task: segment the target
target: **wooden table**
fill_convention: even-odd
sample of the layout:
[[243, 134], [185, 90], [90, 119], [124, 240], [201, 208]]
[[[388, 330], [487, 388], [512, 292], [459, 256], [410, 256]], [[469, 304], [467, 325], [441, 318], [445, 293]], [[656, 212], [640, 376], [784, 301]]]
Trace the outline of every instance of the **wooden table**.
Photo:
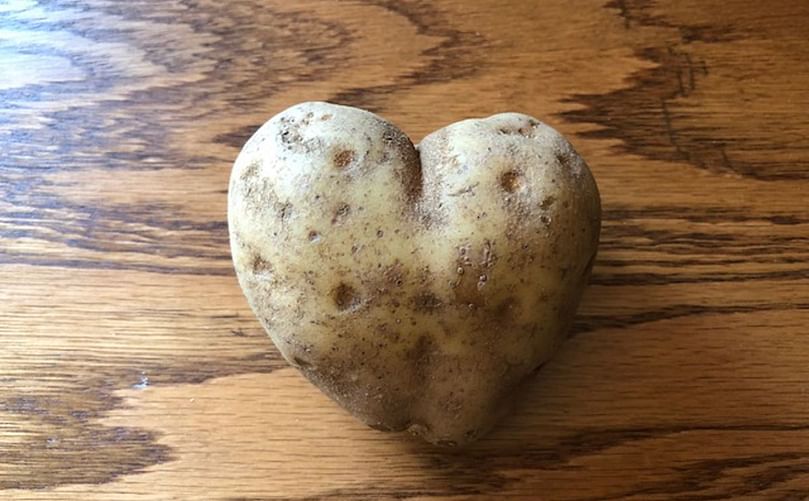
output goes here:
[[[801, 0], [749, 1], [389, 1], [58, 1], [9, 0], [0, 4], [0, 498], [15, 500], [257, 500], [501, 499], [809, 499], [809, 63], [809, 3]], [[599, 257], [571, 339], [533, 383], [516, 411], [495, 433], [467, 451], [447, 452], [361, 426], [285, 364], [247, 307], [231, 268], [226, 223], [226, 190], [230, 166], [243, 142], [263, 121], [289, 105], [303, 100], [326, 100], [364, 107], [383, 114], [418, 140], [431, 130], [465, 117], [517, 110], [536, 115], [567, 134], [592, 167], [601, 188], [605, 218]]]

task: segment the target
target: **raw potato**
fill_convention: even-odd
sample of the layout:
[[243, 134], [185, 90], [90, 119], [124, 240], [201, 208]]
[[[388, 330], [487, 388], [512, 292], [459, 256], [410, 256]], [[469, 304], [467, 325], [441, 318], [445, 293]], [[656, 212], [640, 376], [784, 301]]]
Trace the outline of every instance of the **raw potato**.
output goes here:
[[517, 397], [513, 391], [553, 355], [569, 328], [596, 254], [600, 227], [600, 203], [597, 186], [586, 164], [557, 131], [527, 115], [511, 113], [458, 122], [428, 135], [416, 149], [404, 133], [377, 115], [359, 109], [319, 102], [298, 104], [273, 117], [246, 143], [233, 168], [229, 194], [229, 224], [234, 265], [250, 305], [284, 357], [318, 387], [366, 424], [381, 430], [409, 430], [436, 444], [455, 445], [467, 443], [486, 433]]

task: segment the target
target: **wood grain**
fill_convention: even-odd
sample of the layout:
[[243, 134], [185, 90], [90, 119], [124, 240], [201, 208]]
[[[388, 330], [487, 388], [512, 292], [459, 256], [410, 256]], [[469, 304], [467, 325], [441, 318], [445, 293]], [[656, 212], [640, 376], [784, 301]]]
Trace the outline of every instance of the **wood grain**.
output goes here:
[[[796, 0], [714, 0], [401, 1], [86, 1], [10, 0], [0, 10], [0, 499], [27, 500], [501, 499], [809, 499], [809, 115], [809, 4]], [[588, 161], [601, 187], [605, 215], [601, 251], [570, 341], [529, 386], [518, 410], [490, 437], [466, 451], [446, 451], [367, 429], [354, 421], [282, 361], [243, 300], [229, 261], [225, 208], [229, 168], [243, 141], [269, 116], [302, 100], [327, 100], [369, 108], [396, 122], [415, 139], [458, 119], [514, 109], [538, 116], [565, 133]]]

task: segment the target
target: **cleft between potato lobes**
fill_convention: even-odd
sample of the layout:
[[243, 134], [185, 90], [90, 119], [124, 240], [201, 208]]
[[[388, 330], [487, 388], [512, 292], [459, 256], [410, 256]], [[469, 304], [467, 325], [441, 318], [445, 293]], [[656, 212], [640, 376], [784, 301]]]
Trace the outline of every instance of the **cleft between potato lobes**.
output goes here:
[[234, 267], [248, 302], [284, 357], [332, 399], [373, 428], [388, 431], [409, 431], [439, 445], [460, 446], [484, 436], [509, 409], [524, 382], [553, 355], [569, 329], [596, 254], [600, 227], [600, 202], [597, 187], [587, 165], [558, 132], [530, 116], [514, 113], [461, 121], [429, 134], [417, 148], [400, 129], [374, 114], [354, 108], [319, 102], [297, 104], [272, 118], [249, 139], [233, 166], [228, 199], [228, 217]]

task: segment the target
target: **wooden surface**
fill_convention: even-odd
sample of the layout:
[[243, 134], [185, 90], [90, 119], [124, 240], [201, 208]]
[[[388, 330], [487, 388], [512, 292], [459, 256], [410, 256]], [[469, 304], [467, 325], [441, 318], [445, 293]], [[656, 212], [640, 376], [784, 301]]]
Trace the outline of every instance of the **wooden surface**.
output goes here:
[[[500, 499], [809, 499], [809, 29], [809, 3], [802, 0], [689, 0], [405, 1], [72, 1], [0, 1], [0, 498], [14, 500], [257, 500]], [[452, 453], [364, 428], [286, 366], [252, 315], [238, 287], [229, 260], [225, 208], [229, 169], [243, 141], [267, 118], [297, 101], [321, 99], [369, 108], [396, 122], [416, 141], [432, 130], [465, 117], [515, 110], [537, 115], [566, 134], [590, 163], [601, 188], [605, 216], [600, 253], [571, 340], [530, 386], [516, 413], [488, 438], [466, 451]]]

